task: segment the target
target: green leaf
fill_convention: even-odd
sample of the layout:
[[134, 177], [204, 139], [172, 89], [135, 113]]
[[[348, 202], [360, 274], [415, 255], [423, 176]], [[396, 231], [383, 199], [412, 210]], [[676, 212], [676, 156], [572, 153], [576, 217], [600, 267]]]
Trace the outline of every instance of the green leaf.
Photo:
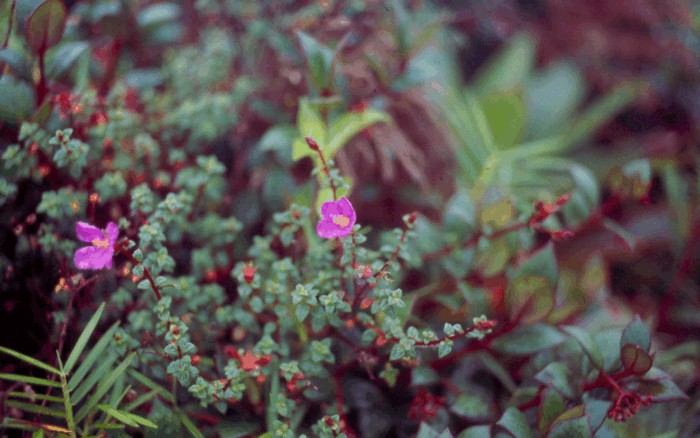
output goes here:
[[477, 438], [490, 437], [492, 436], [491, 431], [491, 425], [480, 425], [478, 426], [473, 426], [463, 430], [456, 438]]
[[292, 159], [295, 161], [310, 155], [316, 162], [318, 154], [309, 147], [304, 138], [308, 136], [315, 140], [320, 147], [325, 153], [326, 137], [326, 126], [318, 111], [313, 109], [306, 98], [300, 99], [297, 117], [297, 126], [301, 137], [294, 142], [292, 146]]
[[69, 375], [74, 365], [75, 365], [93, 333], [97, 325], [105, 307], [105, 303], [102, 303], [88, 322], [83, 330], [64, 365], [64, 372]]
[[508, 407], [496, 424], [506, 430], [516, 438], [534, 438], [534, 435], [528, 424], [524, 414], [514, 407]]
[[14, 397], [26, 399], [37, 400], [45, 400], [51, 402], [61, 403], [64, 401], [63, 398], [59, 397], [50, 396], [42, 394], [38, 394], [21, 392], [7, 392], [8, 397]]
[[292, 161], [292, 145], [294, 141], [299, 135], [296, 127], [292, 125], [280, 124], [272, 127], [266, 131], [257, 144], [258, 149], [265, 152], [272, 151], [276, 152], [286, 163], [290, 164]]
[[55, 387], [60, 388], [61, 384], [57, 382], [52, 381], [45, 379], [33, 377], [14, 374], [0, 374], [0, 379], [3, 380], [22, 382], [32, 385], [39, 385], [51, 387]]
[[77, 370], [71, 377], [68, 383], [68, 389], [71, 391], [75, 390], [85, 376], [89, 371], [98, 358], [105, 359], [103, 355], [106, 348], [113, 340], [113, 335], [120, 323], [118, 320], [105, 332], [81, 363]]
[[525, 106], [520, 96], [514, 93], [508, 92], [507, 93], [491, 94], [486, 96], [481, 99], [482, 108], [490, 127], [495, 143], [500, 150], [511, 148], [520, 136], [525, 123]]
[[591, 429], [595, 432], [600, 428], [607, 417], [608, 410], [612, 403], [613, 402], [592, 399], [587, 401], [586, 400], [585, 411], [589, 418]]
[[39, 54], [43, 53], [49, 48], [57, 43], [62, 37], [65, 25], [67, 12], [65, 7], [60, 0], [47, 0], [36, 7], [29, 17], [26, 25], [27, 41], [34, 52]]
[[450, 411], [456, 415], [467, 419], [474, 422], [482, 422], [490, 420], [493, 414], [493, 410], [491, 402], [488, 398], [478, 393], [465, 393], [458, 396], [450, 407]]
[[561, 329], [576, 341], [584, 353], [595, 367], [599, 370], [603, 370], [604, 364], [603, 356], [598, 346], [584, 330], [575, 326], [563, 326]]
[[576, 394], [571, 382], [572, 380], [572, 376], [567, 366], [561, 362], [552, 362], [534, 376], [536, 380], [545, 385], [555, 389], [568, 399], [575, 399]]
[[327, 159], [332, 159], [339, 150], [361, 131], [375, 124], [383, 122], [386, 123], [393, 123], [390, 115], [382, 111], [372, 109], [368, 109], [359, 113], [349, 112], [345, 113], [331, 123], [328, 130], [328, 143], [324, 150]]
[[137, 23], [140, 29], [144, 29], [174, 22], [178, 20], [181, 14], [181, 8], [178, 4], [170, 2], [164, 2], [162, 3], [155, 3], [143, 9], [137, 16]]
[[59, 78], [68, 71], [75, 63], [90, 47], [89, 43], [81, 41], [63, 43], [57, 46], [47, 55], [46, 68], [46, 73], [48, 77], [55, 78]]
[[545, 324], [533, 324], [531, 325], [521, 326], [510, 332], [499, 337], [492, 342], [492, 347], [496, 350], [505, 354], [520, 355], [528, 355], [551, 348], [565, 341], [566, 337], [558, 331], [555, 327]]
[[116, 361], [117, 357], [115, 354], [111, 354], [106, 357], [104, 357], [90, 375], [81, 381], [74, 391], [71, 389], [71, 403], [76, 406], [93, 388], [111, 369], [112, 364]]
[[639, 315], [636, 315], [628, 324], [622, 332], [622, 335], [620, 341], [620, 348], [621, 348], [628, 344], [633, 344], [638, 346], [648, 352], [651, 345], [651, 337], [649, 329], [646, 324], [643, 323]]
[[79, 422], [83, 420], [97, 404], [99, 400], [103, 397], [116, 381], [126, 370], [131, 363], [136, 354], [137, 353], [132, 353], [124, 359], [107, 377], [98, 384], [96, 390], [78, 412], [75, 417], [76, 422]]
[[506, 295], [506, 305], [509, 314], [512, 320], [516, 320], [524, 324], [534, 323], [542, 320], [551, 312], [555, 304], [555, 291], [554, 287], [550, 285], [544, 277], [533, 275], [525, 275], [517, 278], [510, 282]]
[[517, 390], [517, 386], [510, 373], [494, 356], [487, 352], [483, 351], [481, 352], [477, 352], [474, 356], [482, 363], [486, 370], [499, 380], [508, 391], [512, 393]]
[[586, 415], [579, 417], [559, 422], [553, 426], [546, 438], [590, 438], [592, 434], [587, 416]]
[[170, 403], [175, 403], [175, 399], [171, 392], [159, 385], [149, 378], [136, 370], [132, 369], [128, 371], [129, 376], [136, 380], [140, 383], [154, 391], [158, 391], [160, 396]]
[[448, 429], [444, 429], [441, 433], [431, 427], [427, 423], [423, 422], [420, 425], [415, 438], [452, 438], [452, 434], [450, 433]]
[[667, 373], [657, 368], [652, 367], [645, 376], [628, 384], [630, 390], [639, 392], [640, 394], [653, 396], [654, 402], [661, 402], [677, 400], [687, 400], [688, 396], [675, 384]]
[[177, 409], [175, 412], [181, 421], [182, 423], [195, 438], [205, 438], [205, 436], [200, 432], [192, 421], [183, 410]]
[[12, 105], [0, 104], [0, 122], [4, 122], [19, 125], [20, 121], [30, 117], [33, 111], [35, 103], [35, 98], [34, 89], [26, 82], [16, 79], [11, 75], [5, 74], [0, 79], [0, 101], [5, 102], [12, 102]]
[[619, 86], [606, 95], [592, 103], [576, 120], [570, 128], [561, 130], [564, 135], [564, 150], [577, 145], [588, 137], [609, 121], [612, 117], [637, 98], [637, 97], [647, 85], [643, 84], [638, 84], [628, 83]]
[[630, 371], [635, 374], [642, 375], [646, 373], [653, 365], [653, 356], [648, 353], [636, 344], [626, 344], [621, 348], [620, 355], [621, 361], [625, 369]]
[[31, 82], [32, 78], [30, 61], [26, 56], [26, 55], [10, 47], [0, 49], [0, 62], [3, 62], [12, 69], [17, 77], [29, 82]]
[[536, 43], [533, 37], [524, 33], [515, 36], [509, 41], [508, 45], [486, 64], [478, 73], [474, 82], [479, 94], [483, 95], [495, 92], [510, 91], [521, 88], [530, 75], [534, 64]]
[[98, 404], [97, 408], [101, 410], [110, 416], [125, 424], [133, 427], [137, 427], [138, 425], [136, 422], [120, 411], [107, 404]]
[[0, 346], [0, 352], [7, 354], [25, 362], [29, 364], [42, 369], [53, 374], [60, 375], [61, 371], [54, 367], [44, 363], [38, 360], [23, 354], [7, 348]]
[[[575, 64], [565, 61], [559, 61], [533, 76], [528, 82], [525, 95], [527, 106], [527, 115], [526, 130], [530, 138], [540, 138], [558, 133], [563, 125], [567, 123], [573, 112], [583, 99], [585, 91], [584, 79], [579, 69]], [[560, 141], [558, 147], [564, 145]]]
[[557, 417], [563, 413], [566, 407], [566, 401], [559, 392], [551, 388], [546, 388], [543, 392], [541, 402], [538, 408], [538, 428], [542, 436], [550, 427], [552, 423]]
[[13, 407], [29, 413], [34, 413], [63, 419], [67, 418], [65, 412], [58, 410], [48, 408], [44, 407], [37, 403], [27, 403], [14, 400], [6, 400], [3, 404], [7, 407]]
[[331, 78], [331, 68], [334, 56], [334, 52], [332, 50], [304, 32], [297, 30], [295, 33], [299, 39], [302, 50], [307, 60], [309, 70], [313, 84], [317, 92], [319, 92], [324, 89], [330, 84]]
[[531, 256], [518, 266], [513, 276], [515, 278], [528, 275], [544, 277], [552, 287], [556, 286], [558, 279], [558, 267], [553, 245], [550, 241], [540, 250], [532, 254]]
[[444, 227], [447, 232], [451, 232], [455, 234], [458, 240], [463, 240], [471, 236], [477, 225], [476, 220], [476, 209], [471, 198], [465, 190], [457, 190], [447, 203], [444, 210], [442, 222]]

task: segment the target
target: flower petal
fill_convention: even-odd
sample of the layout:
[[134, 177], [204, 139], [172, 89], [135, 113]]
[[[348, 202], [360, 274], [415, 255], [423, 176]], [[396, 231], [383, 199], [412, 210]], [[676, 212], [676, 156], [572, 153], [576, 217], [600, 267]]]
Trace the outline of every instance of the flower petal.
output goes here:
[[80, 269], [101, 269], [105, 267], [111, 268], [113, 251], [106, 251], [94, 246], [86, 246], [75, 251], [74, 258], [74, 264]]
[[324, 218], [318, 222], [317, 227], [317, 233], [320, 237], [325, 238], [333, 238], [338, 236], [339, 227], [331, 221]]
[[108, 239], [110, 243], [110, 247], [111, 247], [115, 244], [118, 237], [118, 228], [115, 222], [110, 221], [107, 225], [105, 230], [107, 234]]
[[91, 242], [96, 239], [102, 239], [104, 236], [102, 230], [94, 226], [84, 222], [76, 222], [76, 233], [79, 240], [86, 242]]
[[[321, 213], [324, 218], [330, 218], [334, 215], [342, 214], [342, 210], [337, 201], [327, 201], [322, 203], [321, 209]], [[340, 198], [343, 199], [345, 198]]]
[[349, 219], [349, 224], [350, 230], [356, 221], [356, 214], [354, 209], [352, 205], [348, 199], [343, 197], [337, 201], [337, 205], [339, 206], [341, 210], [343, 215]]

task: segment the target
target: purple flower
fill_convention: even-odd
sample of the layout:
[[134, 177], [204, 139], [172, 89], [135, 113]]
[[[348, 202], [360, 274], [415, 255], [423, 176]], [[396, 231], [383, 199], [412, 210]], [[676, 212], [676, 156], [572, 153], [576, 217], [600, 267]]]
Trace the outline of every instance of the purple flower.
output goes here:
[[350, 234], [355, 223], [356, 219], [356, 214], [351, 204], [347, 198], [343, 197], [335, 201], [324, 202], [321, 207], [321, 211], [322, 217], [317, 226], [317, 233], [320, 237], [325, 238], [345, 237]]
[[118, 237], [118, 230], [117, 225], [113, 222], [109, 222], [104, 231], [98, 228], [85, 222], [77, 222], [76, 227], [77, 238], [84, 242], [89, 242], [93, 245], [83, 247], [77, 250], [74, 255], [74, 263], [80, 269], [96, 269], [111, 268], [114, 251], [114, 245]]

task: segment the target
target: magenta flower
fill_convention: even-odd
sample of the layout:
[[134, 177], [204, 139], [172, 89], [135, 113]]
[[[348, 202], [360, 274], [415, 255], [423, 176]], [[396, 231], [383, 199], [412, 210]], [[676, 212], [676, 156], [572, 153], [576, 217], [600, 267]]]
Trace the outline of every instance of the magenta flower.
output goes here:
[[321, 207], [321, 213], [322, 217], [317, 226], [317, 233], [320, 237], [325, 238], [345, 237], [350, 234], [355, 223], [356, 219], [356, 214], [351, 204], [347, 198], [343, 197], [335, 201], [324, 202]]
[[96, 269], [111, 268], [114, 251], [114, 245], [118, 237], [118, 230], [117, 225], [113, 222], [109, 222], [104, 231], [98, 228], [85, 222], [77, 222], [76, 227], [77, 238], [84, 242], [89, 242], [93, 245], [83, 247], [77, 250], [74, 255], [74, 262], [77, 267], [81, 269]]

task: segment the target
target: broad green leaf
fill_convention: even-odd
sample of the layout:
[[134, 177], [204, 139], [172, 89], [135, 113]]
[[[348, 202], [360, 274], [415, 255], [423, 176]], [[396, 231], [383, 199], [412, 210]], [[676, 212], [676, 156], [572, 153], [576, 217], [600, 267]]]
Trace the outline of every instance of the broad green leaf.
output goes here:
[[508, 391], [512, 393], [516, 391], [517, 385], [506, 368], [504, 367], [502, 363], [495, 358], [490, 353], [483, 351], [484, 352], [479, 352], [474, 355], [492, 375], [498, 379]]
[[31, 82], [32, 78], [30, 61], [26, 55], [10, 47], [0, 49], [0, 63], [4, 63], [12, 69], [17, 77], [29, 82]]
[[510, 316], [511, 320], [516, 320], [524, 324], [528, 324], [541, 321], [553, 310], [555, 303], [555, 291], [554, 287], [550, 285], [545, 277], [534, 275], [526, 275], [517, 277], [510, 282], [506, 294], [506, 307]]
[[177, 20], [181, 14], [181, 7], [177, 3], [169, 2], [162, 2], [153, 4], [143, 9], [137, 16], [137, 23], [139, 27], [143, 29], [171, 23]]
[[511, 91], [522, 87], [530, 75], [534, 64], [536, 43], [533, 37], [527, 34], [519, 34], [512, 38], [505, 47], [478, 72], [474, 82], [476, 90], [482, 95], [494, 92]]
[[47, 76], [53, 78], [59, 78], [71, 68], [76, 62], [90, 47], [89, 43], [81, 41], [63, 43], [55, 47], [47, 54], [46, 69]]
[[589, 416], [591, 428], [594, 432], [598, 430], [601, 426], [607, 417], [608, 410], [612, 403], [609, 401], [591, 399], [591, 400], [586, 401], [585, 410], [586, 414]]
[[646, 324], [643, 323], [639, 315], [636, 315], [623, 330], [620, 341], [620, 348], [621, 348], [628, 344], [632, 344], [637, 345], [647, 352], [649, 351], [651, 344], [651, 337], [649, 329]]
[[5, 122], [17, 125], [23, 120], [31, 116], [35, 105], [35, 96], [34, 89], [26, 82], [16, 79], [12, 75], [6, 74], [0, 77], [0, 101], [5, 102], [12, 102], [12, 105], [0, 104], [0, 122]]
[[584, 79], [580, 71], [572, 62], [560, 61], [534, 75], [528, 82], [525, 93], [525, 99], [527, 103], [527, 113], [526, 130], [530, 138], [541, 138], [545, 136], [549, 136], [561, 131], [561, 126], [567, 123], [573, 112], [583, 99], [585, 91]]
[[552, 423], [566, 408], [566, 402], [560, 393], [552, 388], [548, 388], [543, 391], [541, 401], [538, 408], [538, 421], [537, 425], [541, 436], [548, 430]]
[[292, 125], [280, 124], [268, 129], [257, 144], [257, 148], [262, 151], [275, 151], [287, 164], [291, 164], [292, 160], [292, 150], [291, 146], [298, 136], [298, 132], [296, 127]]
[[558, 331], [555, 327], [544, 324], [533, 324], [531, 325], [521, 326], [495, 339], [491, 344], [494, 349], [504, 354], [521, 355], [528, 355], [551, 348], [565, 341], [566, 337]]
[[505, 93], [492, 94], [482, 97], [480, 101], [485, 116], [493, 136], [494, 142], [498, 148], [502, 150], [511, 148], [520, 136], [525, 123], [525, 107], [521, 97], [517, 94], [510, 92]]
[[26, 383], [32, 385], [37, 385], [60, 388], [61, 384], [57, 382], [48, 380], [46, 379], [33, 377], [14, 374], [0, 374], [0, 379], [3, 380], [14, 381]]
[[589, 418], [585, 415], [583, 416], [556, 423], [547, 436], [547, 438], [590, 438], [592, 434], [589, 423]]
[[462, 241], [471, 236], [477, 225], [476, 220], [476, 208], [471, 198], [465, 190], [458, 190], [450, 199], [447, 203], [444, 210], [442, 222], [444, 227], [447, 232], [451, 232], [455, 234], [458, 241]]
[[582, 350], [597, 369], [602, 370], [604, 366], [603, 356], [598, 346], [584, 330], [575, 326], [565, 326], [561, 329], [569, 335], [574, 338]]
[[553, 244], [549, 242], [541, 249], [534, 253], [527, 259], [518, 266], [512, 278], [528, 276], [540, 276], [545, 279], [552, 287], [556, 286], [558, 279], [558, 267]]
[[82, 421], [87, 415], [97, 404], [99, 400], [103, 397], [116, 381], [126, 370], [132, 361], [136, 354], [137, 353], [132, 353], [124, 359], [121, 363], [98, 384], [94, 393], [90, 397], [82, 408], [78, 412], [75, 417], [76, 422]]
[[653, 366], [644, 376], [629, 383], [628, 386], [631, 391], [638, 391], [640, 394], [653, 396], [654, 402], [660, 402], [676, 400], [687, 400], [688, 396], [673, 382], [669, 374]]
[[68, 383], [68, 387], [70, 391], [75, 390], [96, 361], [100, 358], [104, 359], [103, 354], [106, 348], [113, 340], [113, 335], [120, 323], [118, 320], [107, 330], [90, 351], [75, 372], [71, 377]]
[[56, 44], [62, 37], [65, 25], [67, 12], [63, 3], [59, 0], [46, 0], [34, 9], [28, 19], [26, 26], [27, 41], [34, 52], [38, 54], [44, 53], [46, 50]]
[[491, 425], [480, 425], [478, 426], [472, 426], [468, 428], [463, 430], [456, 438], [479, 438], [490, 437], [492, 436], [491, 431]]
[[483, 422], [491, 419], [493, 415], [493, 407], [490, 400], [481, 394], [474, 392], [476, 393], [464, 393], [459, 395], [455, 400], [450, 407], [450, 411], [456, 415], [467, 419], [474, 422]]
[[572, 376], [567, 366], [561, 362], [552, 362], [534, 376], [536, 380], [545, 385], [555, 389], [568, 399], [574, 399], [576, 395], [576, 392], [571, 383], [572, 379]]
[[88, 322], [83, 330], [65, 363], [63, 370], [66, 374], [70, 374], [74, 365], [75, 365], [93, 333], [97, 325], [105, 307], [105, 303], [102, 303]]
[[333, 62], [334, 54], [333, 50], [318, 41], [309, 35], [301, 31], [297, 30], [295, 32], [300, 42], [301, 47], [307, 60], [310, 75], [315, 89], [319, 92], [324, 89], [330, 84], [331, 79], [331, 67]]
[[524, 414], [514, 407], [508, 407], [496, 424], [506, 430], [516, 438], [535, 438], [533, 432], [530, 428]]
[[313, 109], [306, 98], [300, 99], [297, 117], [297, 126], [300, 137], [292, 144], [292, 159], [295, 161], [307, 156], [313, 157], [315, 163], [317, 159], [316, 152], [311, 149], [305, 141], [305, 137], [310, 137], [315, 140], [322, 150], [325, 152], [326, 148], [326, 126], [318, 111]]
[[56, 368], [38, 360], [31, 357], [7, 348], [0, 346], [0, 352], [7, 354], [25, 362], [29, 364], [42, 369], [53, 374], [60, 375], [61, 371]]
[[628, 370], [637, 375], [643, 375], [653, 366], [653, 356], [648, 353], [636, 344], [626, 344], [621, 348], [620, 355], [621, 361], [625, 369]]
[[452, 438], [452, 434], [450, 433], [448, 429], [445, 429], [441, 432], [431, 427], [423, 421], [420, 425], [415, 438]]
[[359, 113], [349, 112], [345, 113], [331, 123], [328, 132], [328, 143], [324, 149], [327, 159], [332, 159], [339, 150], [361, 131], [373, 125], [381, 122], [388, 123], [392, 123], [391, 117], [386, 113], [382, 111], [372, 109], [368, 109]]

